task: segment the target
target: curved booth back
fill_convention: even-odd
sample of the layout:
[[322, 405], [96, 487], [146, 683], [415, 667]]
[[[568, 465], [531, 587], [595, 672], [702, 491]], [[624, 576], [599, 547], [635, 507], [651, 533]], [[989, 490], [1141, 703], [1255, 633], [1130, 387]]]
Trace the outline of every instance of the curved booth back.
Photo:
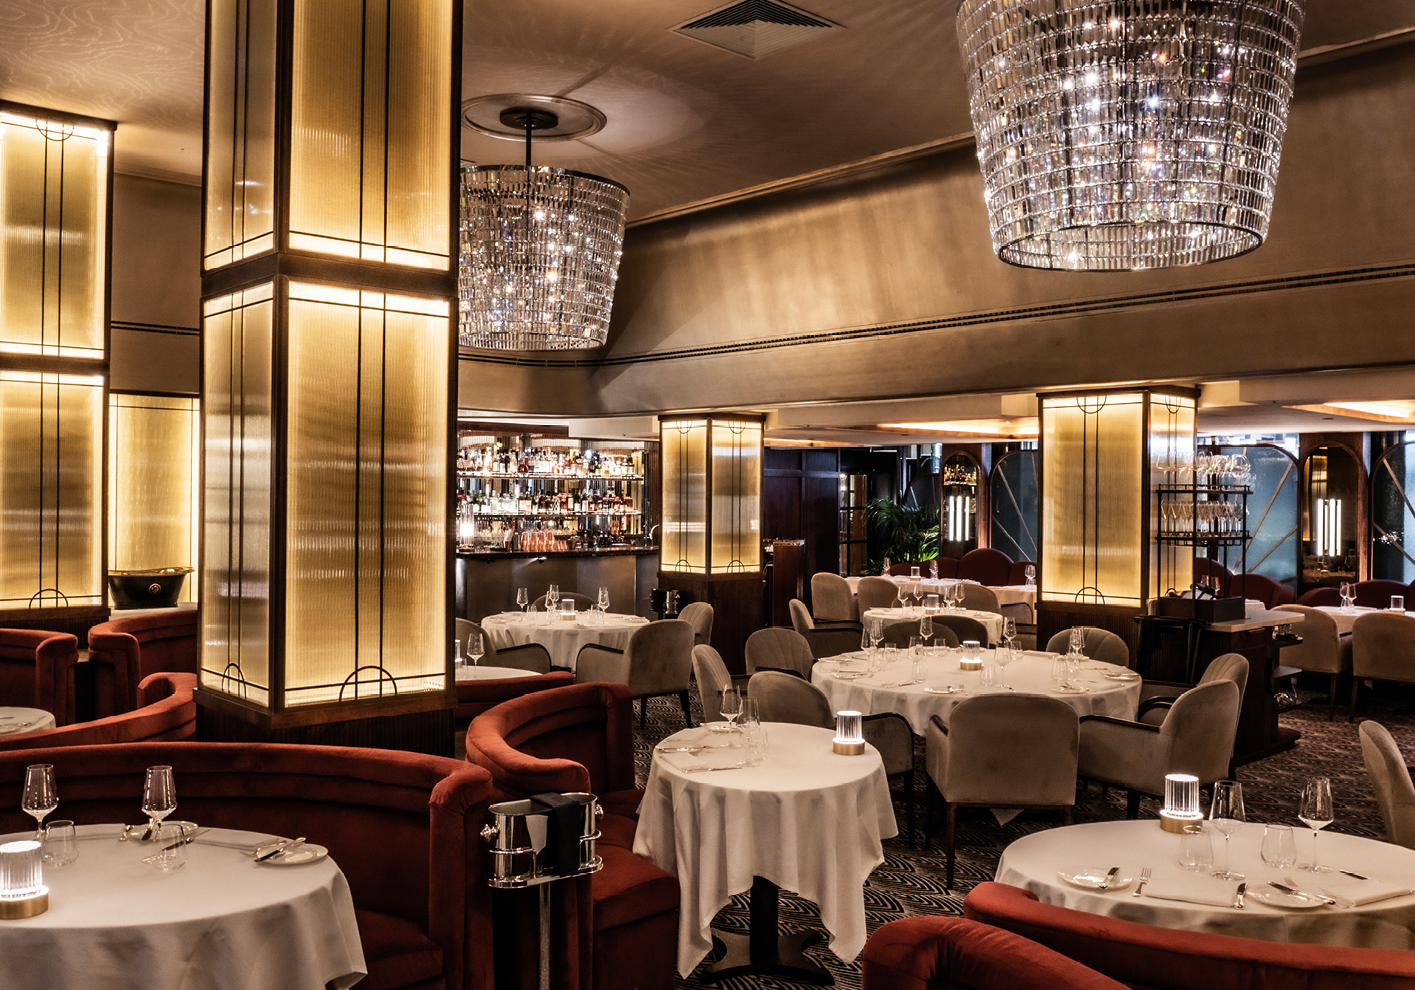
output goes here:
[[138, 706], [137, 690], [141, 682], [153, 672], [172, 672], [199, 673], [199, 651], [197, 613], [195, 609], [180, 608], [141, 615], [116, 618], [92, 627], [88, 632], [89, 661], [94, 664], [95, 700], [95, 717], [101, 718], [129, 711]]

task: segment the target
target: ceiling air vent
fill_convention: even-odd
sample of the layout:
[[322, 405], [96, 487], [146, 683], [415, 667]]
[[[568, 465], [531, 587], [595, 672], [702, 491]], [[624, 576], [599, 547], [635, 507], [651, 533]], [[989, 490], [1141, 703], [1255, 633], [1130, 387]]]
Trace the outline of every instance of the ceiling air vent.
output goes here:
[[671, 29], [676, 33], [754, 59], [813, 40], [826, 34], [845, 29], [841, 25], [778, 0], [741, 0], [696, 17]]

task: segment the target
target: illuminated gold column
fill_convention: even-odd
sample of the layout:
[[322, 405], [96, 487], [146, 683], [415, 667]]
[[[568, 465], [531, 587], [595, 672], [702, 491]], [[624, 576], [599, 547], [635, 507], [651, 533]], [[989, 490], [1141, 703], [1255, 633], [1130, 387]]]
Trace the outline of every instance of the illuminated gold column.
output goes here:
[[1158, 531], [1158, 487], [1167, 469], [1192, 460], [1195, 444], [1195, 396], [1186, 390], [1134, 390], [1043, 395], [1040, 401], [1041, 494], [1039, 523], [1041, 543], [1038, 640], [1075, 623], [1108, 627], [1127, 638], [1134, 638], [1132, 617], [1160, 592], [1160, 572], [1173, 573], [1184, 551], [1171, 545], [1161, 549], [1153, 538]]
[[114, 123], [0, 101], [0, 520], [0, 611], [35, 607], [104, 609], [104, 412], [107, 386], [108, 260], [110, 247], [111, 147]]
[[207, 147], [203, 263], [204, 445], [201, 691], [205, 723], [225, 738], [297, 738], [297, 726], [324, 725], [318, 739], [367, 742], [369, 729], [329, 729], [373, 716], [399, 716], [378, 730], [380, 744], [438, 751], [451, 744], [452, 519], [448, 483], [455, 411], [455, 100], [460, 91], [460, 5], [444, 0], [353, 6], [331, 0], [209, 0], [208, 9]]

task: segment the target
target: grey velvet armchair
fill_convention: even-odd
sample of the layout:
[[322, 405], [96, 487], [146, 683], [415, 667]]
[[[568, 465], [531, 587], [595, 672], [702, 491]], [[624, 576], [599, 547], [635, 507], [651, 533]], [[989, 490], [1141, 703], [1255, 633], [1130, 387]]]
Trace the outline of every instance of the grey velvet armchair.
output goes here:
[[[1061, 811], [1064, 824], [1070, 824], [1075, 798], [1078, 761], [1078, 715], [1069, 705], [1052, 698], [1023, 695], [993, 695], [965, 699], [952, 709], [948, 723], [933, 715], [925, 737], [925, 757], [928, 776], [945, 805], [945, 886], [953, 886], [957, 807], [1017, 808]], [[926, 848], [931, 840], [934, 791], [930, 791], [925, 818]]]
[[[1339, 675], [1352, 669], [1352, 635], [1341, 635], [1332, 615], [1315, 608], [1294, 604], [1277, 605], [1274, 611], [1295, 612], [1301, 618], [1296, 631], [1303, 639], [1300, 644], [1282, 647], [1280, 655], [1281, 664], [1311, 672], [1329, 674], [1328, 718], [1333, 721], [1336, 701], [1337, 683]], [[1295, 615], [1294, 624], [1299, 622]]]
[[794, 671], [809, 680], [814, 660], [809, 642], [796, 631], [780, 627], [770, 627], [757, 630], [750, 635], [745, 644], [745, 671], [750, 675], [761, 669]]
[[861, 634], [858, 627], [818, 627], [803, 602], [798, 599], [791, 599], [789, 606], [794, 630], [805, 638], [809, 644], [812, 656], [818, 659], [858, 650], [861, 644]]
[[523, 669], [535, 673], [543, 674], [550, 672], [552, 659], [547, 649], [539, 643], [527, 643], [498, 650], [479, 624], [458, 617], [455, 621], [457, 641], [463, 646], [464, 655], [469, 655], [468, 646], [471, 635], [482, 636], [483, 652], [478, 661], [478, 665]]
[[849, 622], [859, 622], [859, 615], [856, 597], [845, 578], [831, 572], [819, 572], [811, 576], [811, 597], [815, 617], [822, 623]]
[[1359, 734], [1363, 756], [1384, 824], [1388, 842], [1415, 849], [1415, 788], [1404, 758], [1390, 732], [1377, 722], [1366, 720], [1359, 725]]
[[1234, 681], [1224, 677], [1188, 689], [1171, 703], [1160, 725], [1093, 715], [1080, 718], [1079, 776], [1128, 789], [1127, 818], [1137, 818], [1140, 794], [1161, 796], [1166, 774], [1180, 772], [1198, 775], [1201, 787], [1228, 776], [1240, 706], [1240, 693]]
[[704, 602], [694, 602], [687, 605], [679, 611], [678, 618], [688, 622], [694, 629], [694, 645], [711, 645], [712, 633], [714, 618], [714, 611], [711, 604]]
[[[1092, 660], [1120, 665], [1128, 667], [1130, 656], [1129, 647], [1121, 637], [1112, 632], [1092, 626], [1086, 626], [1083, 654]], [[1070, 628], [1054, 634], [1048, 642], [1046, 648], [1047, 652], [1064, 654], [1068, 652]]]
[[682, 619], [667, 619], [651, 622], [636, 629], [631, 636], [626, 650], [621, 651], [594, 644], [587, 644], [581, 648], [576, 660], [576, 683], [613, 682], [627, 685], [635, 699], [640, 699], [640, 725], [645, 723], [647, 697], [677, 694], [687, 725], [692, 726], [688, 695], [692, 673], [693, 627]]
[[962, 582], [963, 596], [961, 604], [963, 608], [978, 611], [986, 611], [1001, 614], [1002, 610], [999, 604], [996, 593], [992, 589], [982, 585], [969, 582]]
[[1403, 613], [1384, 611], [1363, 614], [1354, 621], [1352, 635], [1352, 657], [1353, 677], [1350, 720], [1354, 718], [1360, 684], [1364, 680], [1415, 683], [1415, 619]]
[[950, 630], [959, 642], [973, 640], [985, 647], [989, 645], [988, 629], [978, 620], [960, 613], [945, 610], [934, 614], [932, 621], [936, 637], [943, 635], [941, 630]]
[[[595, 599], [581, 593], [569, 591], [561, 591], [558, 597], [558, 603], [572, 600], [575, 604], [577, 612], [589, 611], [597, 604]], [[548, 603], [547, 595], [542, 595], [531, 603], [529, 611], [545, 611]]]
[[692, 665], [705, 723], [721, 720], [722, 691], [732, 684], [732, 678], [719, 653], [713, 647], [706, 645], [697, 645], [692, 648]]
[[857, 589], [858, 612], [862, 619], [869, 609], [878, 608], [887, 608], [893, 606], [900, 590], [892, 581], [880, 576], [867, 576], [860, 579]]

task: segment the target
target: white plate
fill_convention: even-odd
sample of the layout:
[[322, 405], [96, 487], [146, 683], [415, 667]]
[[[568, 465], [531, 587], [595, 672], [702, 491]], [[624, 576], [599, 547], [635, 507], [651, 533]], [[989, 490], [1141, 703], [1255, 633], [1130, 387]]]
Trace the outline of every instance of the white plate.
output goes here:
[[1073, 694], [1090, 693], [1090, 688], [1083, 685], [1074, 685], [1070, 686], [1062, 685], [1056, 685], [1052, 688], [1056, 693], [1067, 694]]
[[923, 689], [927, 693], [942, 695], [965, 695], [969, 692], [964, 688], [955, 688], [952, 686], [938, 687], [928, 686]]
[[1304, 893], [1292, 894], [1286, 894], [1272, 888], [1249, 887], [1245, 896], [1249, 896], [1271, 907], [1293, 909], [1309, 909], [1321, 907], [1326, 904], [1326, 899], [1318, 896]]
[[325, 859], [328, 855], [327, 848], [317, 844], [305, 843], [287, 854], [282, 853], [257, 864], [263, 866], [292, 866], [305, 865]]
[[[1099, 890], [1105, 881], [1109, 867], [1086, 866], [1057, 872], [1058, 877], [1065, 882], [1086, 889]], [[1134, 878], [1122, 870], [1111, 881], [1105, 889], [1109, 891], [1123, 890], [1130, 885]]]
[[704, 723], [702, 727], [714, 732], [726, 732], [735, 731], [735, 726], [732, 722], [726, 721], [715, 721], [713, 722]]
[[1107, 678], [1114, 680], [1124, 681], [1139, 680], [1141, 676], [1137, 673], [1132, 671], [1105, 671], [1103, 675]]

